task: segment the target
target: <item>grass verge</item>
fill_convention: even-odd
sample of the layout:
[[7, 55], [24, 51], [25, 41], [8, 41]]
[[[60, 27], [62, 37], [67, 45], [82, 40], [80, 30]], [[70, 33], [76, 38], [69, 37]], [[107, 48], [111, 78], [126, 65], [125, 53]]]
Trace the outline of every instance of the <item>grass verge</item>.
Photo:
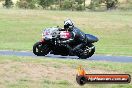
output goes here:
[[25, 57], [7, 56], [0, 56], [0, 88], [130, 88], [132, 87], [132, 83], [128, 84], [87, 84], [83, 86], [79, 86], [76, 82], [75, 77], [77, 73], [77, 67], [80, 65], [82, 65], [87, 72], [88, 73], [97, 73], [97, 74], [101, 73], [105, 74], [114, 73], [126, 73], [132, 75], [132, 69], [131, 71], [132, 65], [131, 63], [120, 63], [110, 62], [112, 63], [107, 62], [103, 62], [97, 61], [99, 62], [93, 61], [80, 60], [72, 59], [74, 60], [60, 59], [45, 58]]

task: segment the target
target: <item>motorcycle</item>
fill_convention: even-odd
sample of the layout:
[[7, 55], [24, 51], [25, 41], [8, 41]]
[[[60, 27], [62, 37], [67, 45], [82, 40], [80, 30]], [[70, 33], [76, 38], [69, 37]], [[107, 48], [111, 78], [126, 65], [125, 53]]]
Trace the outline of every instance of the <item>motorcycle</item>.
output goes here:
[[[81, 52], [77, 52], [79, 53], [77, 55], [73, 54], [71, 54], [69, 50], [66, 46], [66, 44], [62, 44], [57, 41], [59, 41], [68, 39], [70, 37], [70, 33], [68, 31], [60, 30], [61, 29], [57, 27], [54, 27], [50, 28], [46, 28], [42, 33], [42, 40], [38, 42], [36, 42], [33, 46], [33, 53], [38, 56], [44, 56], [48, 54], [60, 55], [65, 56], [77, 56], [82, 59], [85, 59], [90, 57], [94, 54], [95, 50], [95, 46], [92, 44], [98, 41], [98, 38], [90, 34], [85, 34], [87, 39], [88, 40], [86, 45], [81, 48]], [[70, 47], [74, 48], [77, 44], [75, 43], [73, 44], [69, 44]]]

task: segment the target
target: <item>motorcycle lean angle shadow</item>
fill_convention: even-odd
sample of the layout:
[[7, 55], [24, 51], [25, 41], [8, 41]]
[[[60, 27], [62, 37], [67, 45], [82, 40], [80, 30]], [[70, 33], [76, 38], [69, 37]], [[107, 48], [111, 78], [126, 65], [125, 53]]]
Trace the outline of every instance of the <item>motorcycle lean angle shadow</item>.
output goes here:
[[[61, 30], [60, 31], [58, 27], [54, 27], [50, 28], [46, 28], [42, 33], [42, 40], [39, 40], [41, 41], [35, 43], [33, 46], [33, 53], [38, 56], [44, 56], [48, 54], [60, 55], [65, 56], [77, 56], [81, 59], [85, 59], [90, 57], [94, 54], [95, 50], [95, 46], [92, 44], [98, 41], [99, 39], [96, 37], [90, 34], [85, 34], [85, 35], [87, 39], [88, 40], [86, 45], [81, 48], [81, 52], [79, 52], [79, 53], [75, 55], [76, 54], [70, 54], [70, 52], [68, 48], [67, 49], [66, 44], [64, 44], [58, 43], [59, 40], [66, 39], [68, 38], [70, 33], [67, 31]], [[76, 44], [78, 43], [73, 43], [75, 44], [70, 44], [68, 45], [73, 48], [78, 45]]]

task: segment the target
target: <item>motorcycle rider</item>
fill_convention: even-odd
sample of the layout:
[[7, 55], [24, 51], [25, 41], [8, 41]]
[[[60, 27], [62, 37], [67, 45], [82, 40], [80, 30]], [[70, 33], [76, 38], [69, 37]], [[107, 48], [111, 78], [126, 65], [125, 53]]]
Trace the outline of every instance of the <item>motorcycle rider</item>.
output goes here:
[[[87, 39], [84, 32], [82, 32], [79, 28], [75, 27], [73, 22], [69, 19], [68, 19], [64, 21], [64, 29], [62, 30], [69, 31], [71, 36], [70, 38], [66, 40], [60, 41], [60, 43], [65, 44], [68, 49], [69, 49], [70, 53], [71, 55], [71, 53], [76, 55], [81, 53], [82, 52], [81, 48], [86, 45], [87, 41]], [[74, 43], [78, 44], [73, 48], [70, 46], [68, 45], [70, 44], [74, 44]]]

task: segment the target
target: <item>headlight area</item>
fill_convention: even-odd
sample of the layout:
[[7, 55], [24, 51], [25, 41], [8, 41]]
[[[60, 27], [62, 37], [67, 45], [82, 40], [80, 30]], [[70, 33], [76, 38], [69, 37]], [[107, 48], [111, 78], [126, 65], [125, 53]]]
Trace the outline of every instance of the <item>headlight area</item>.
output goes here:
[[42, 35], [42, 39], [46, 38], [44, 37], [45, 35], [43, 31]]

